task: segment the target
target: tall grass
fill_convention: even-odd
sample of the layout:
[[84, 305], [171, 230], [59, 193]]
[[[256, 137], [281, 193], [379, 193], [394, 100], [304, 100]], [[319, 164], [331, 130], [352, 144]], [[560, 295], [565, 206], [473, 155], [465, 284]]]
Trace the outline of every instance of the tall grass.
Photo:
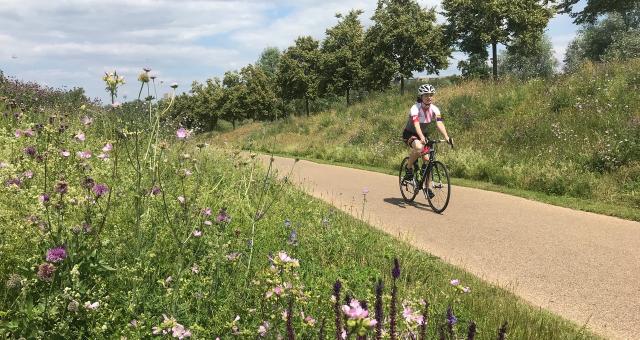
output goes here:
[[[597, 338], [574, 324], [526, 304], [513, 295], [425, 254], [294, 189], [285, 181], [276, 179], [271, 170], [259, 168], [255, 159], [242, 159], [236, 151], [188, 141], [188, 131], [181, 129], [157, 130], [145, 111], [127, 117], [120, 107], [105, 109], [85, 105], [62, 113], [52, 108], [17, 115], [7, 113], [0, 118], [0, 175], [3, 181], [0, 192], [0, 335], [10, 338], [147, 338], [154, 335], [213, 339], [294, 336], [305, 339], [332, 333], [330, 321], [336, 318], [334, 305], [343, 311], [345, 332], [351, 337], [373, 335], [372, 318], [352, 311], [371, 306], [376, 297], [374, 283], [379, 282], [378, 295], [384, 329], [390, 329], [391, 300], [398, 310], [394, 328], [399, 338], [415, 336], [420, 330], [432, 339], [439, 328], [447, 327], [451, 333], [464, 334], [472, 319], [482, 337], [493, 337], [504, 320], [509, 321], [509, 334], [515, 338]], [[342, 299], [331, 299], [335, 280], [341, 281]], [[394, 258], [398, 259], [394, 276], [390, 268]], [[429, 324], [418, 325], [428, 314]]]
[[[640, 95], [640, 59], [624, 63], [602, 64], [588, 64], [577, 73], [546, 81], [538, 80], [521, 81], [508, 79], [496, 83], [489, 81], [470, 81], [440, 88], [435, 103], [441, 108], [449, 133], [456, 141], [457, 149], [452, 151], [443, 148], [440, 155], [455, 177], [484, 181], [508, 187], [607, 203], [632, 208], [640, 207]], [[308, 118], [295, 118], [273, 123], [252, 124], [232, 132], [216, 135], [214, 140], [235, 142], [243, 148], [275, 152], [339, 162], [395, 169], [407, 151], [400, 139], [409, 108], [415, 98], [411, 93], [403, 97], [393, 93], [373, 95], [366, 101], [342, 110], [333, 110]], [[429, 135], [440, 136], [433, 128]]]

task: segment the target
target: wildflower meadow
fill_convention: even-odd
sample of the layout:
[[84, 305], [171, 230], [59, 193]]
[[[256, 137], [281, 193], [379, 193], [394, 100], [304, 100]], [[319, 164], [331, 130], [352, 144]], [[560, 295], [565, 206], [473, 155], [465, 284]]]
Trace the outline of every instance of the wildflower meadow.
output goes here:
[[[118, 103], [117, 88], [127, 80], [112, 71], [102, 77], [112, 102], [105, 106], [77, 95], [4, 79], [0, 91], [0, 179], [0, 335], [13, 339], [191, 338], [214, 339], [446, 339], [543, 338], [567, 339], [598, 338], [586, 329], [527, 304], [499, 287], [493, 286], [381, 232], [294, 189], [286, 179], [279, 180], [271, 167], [261, 168], [255, 158], [226, 147], [194, 141], [192, 132], [164, 116], [174, 99], [155, 100], [155, 77], [147, 67], [140, 73], [140, 97], [145, 91], [149, 95], [132, 103]], [[363, 189], [363, 211], [369, 189]], [[33, 100], [32, 94], [52, 100]]]

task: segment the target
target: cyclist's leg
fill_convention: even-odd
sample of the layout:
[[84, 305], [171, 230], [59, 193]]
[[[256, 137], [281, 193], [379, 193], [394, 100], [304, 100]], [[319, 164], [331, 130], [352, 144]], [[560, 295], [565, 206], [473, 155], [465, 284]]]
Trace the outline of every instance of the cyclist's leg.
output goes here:
[[420, 140], [414, 139], [411, 144], [411, 148], [409, 156], [409, 160], [407, 166], [408, 169], [412, 169], [413, 165], [420, 155], [423, 148], [423, 144], [419, 141]]

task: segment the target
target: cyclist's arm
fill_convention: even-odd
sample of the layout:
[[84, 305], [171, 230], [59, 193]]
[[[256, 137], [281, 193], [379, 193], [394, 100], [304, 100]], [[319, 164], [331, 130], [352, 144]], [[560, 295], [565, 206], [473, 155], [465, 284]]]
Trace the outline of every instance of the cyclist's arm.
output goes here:
[[419, 121], [416, 116], [414, 120], [413, 118], [413, 123], [418, 136], [419, 137], [421, 142], [424, 143], [426, 142], [426, 139], [422, 132]]
[[445, 126], [443, 120], [442, 116], [439, 110], [440, 109], [434, 108], [434, 113], [436, 121], [436, 125], [438, 129], [442, 135], [445, 139], [445, 140], [449, 141], [449, 137]]

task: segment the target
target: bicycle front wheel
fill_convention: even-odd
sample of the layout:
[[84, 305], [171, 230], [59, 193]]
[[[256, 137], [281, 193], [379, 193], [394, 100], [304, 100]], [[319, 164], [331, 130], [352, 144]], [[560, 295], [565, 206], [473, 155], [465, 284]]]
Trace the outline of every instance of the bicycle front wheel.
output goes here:
[[428, 175], [429, 180], [428, 187], [434, 195], [428, 195], [428, 190], [424, 190], [425, 195], [432, 209], [437, 213], [442, 213], [447, 208], [450, 198], [451, 186], [448, 171], [445, 165], [438, 161], [434, 161]]
[[406, 202], [412, 202], [415, 198], [419, 192], [419, 188], [416, 180], [415, 175], [418, 172], [414, 168], [414, 178], [410, 180], [405, 179], [406, 175], [406, 167], [409, 158], [405, 157], [401, 163], [399, 171], [399, 185], [401, 194], [403, 198]]

